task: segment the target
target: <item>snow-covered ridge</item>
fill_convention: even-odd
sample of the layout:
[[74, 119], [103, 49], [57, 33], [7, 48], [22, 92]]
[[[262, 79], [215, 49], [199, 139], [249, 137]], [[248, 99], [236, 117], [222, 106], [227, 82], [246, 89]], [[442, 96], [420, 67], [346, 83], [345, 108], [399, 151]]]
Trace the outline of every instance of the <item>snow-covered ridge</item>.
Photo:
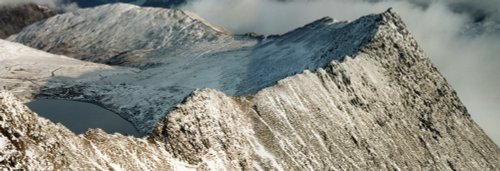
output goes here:
[[[134, 73], [126, 73], [100, 77], [98, 80], [86, 81], [86, 75], [78, 78], [57, 77], [52, 79], [74, 79], [76, 84], [52, 84], [42, 85], [37, 97], [42, 98], [59, 98], [86, 101], [103, 106], [129, 120], [143, 133], [149, 133], [156, 123], [164, 117], [171, 108], [178, 104], [195, 89], [206, 87], [219, 90], [229, 95], [247, 95], [258, 91], [263, 88], [274, 85], [279, 80], [304, 71], [325, 67], [333, 60], [341, 60], [346, 56], [353, 56], [372, 40], [385, 15], [381, 14], [366, 16], [352, 22], [337, 22], [331, 19], [323, 19], [278, 37], [264, 40], [246, 37], [234, 36], [215, 31], [210, 27], [186, 15], [183, 11], [157, 8], [141, 8], [133, 5], [115, 4], [80, 10], [73, 13], [56, 16], [36, 25], [32, 25], [10, 39], [27, 45], [54, 53], [62, 54], [79, 59], [131, 67], [141, 69]], [[402, 22], [397, 18], [386, 16], [387, 20], [398, 24]], [[96, 72], [88, 75], [100, 73]]]
[[[0, 80], [1, 84], [0, 89], [6, 89], [20, 97], [25, 101], [33, 98], [33, 92], [37, 92], [41, 85], [46, 85], [50, 84], [59, 85], [74, 84], [74, 79], [85, 76], [85, 79], [78, 80], [77, 82], [97, 81], [100, 77], [119, 74], [133, 73], [134, 69], [115, 67], [83, 61], [63, 56], [51, 54], [43, 51], [30, 48], [20, 44], [7, 41], [0, 39]], [[69, 79], [53, 79], [58, 77], [64, 77]]]
[[[138, 55], [160, 48], [170, 48], [174, 49], [192, 46], [200, 42], [210, 42], [219, 39], [224, 38], [227, 32], [223, 32], [221, 28], [216, 28], [180, 10], [156, 8], [148, 8], [127, 4], [117, 3], [119, 4], [109, 4], [88, 9], [81, 9], [73, 12], [57, 15], [38, 25], [33, 25], [25, 29], [23, 33], [10, 38], [20, 42], [29, 42], [33, 47], [58, 54], [63, 54], [80, 59], [97, 62], [117, 64], [124, 63], [137, 63], [135, 58], [128, 60], [126, 59], [120, 60], [120, 55], [127, 54], [134, 54], [139, 53]], [[44, 37], [43, 41], [37, 38]]]

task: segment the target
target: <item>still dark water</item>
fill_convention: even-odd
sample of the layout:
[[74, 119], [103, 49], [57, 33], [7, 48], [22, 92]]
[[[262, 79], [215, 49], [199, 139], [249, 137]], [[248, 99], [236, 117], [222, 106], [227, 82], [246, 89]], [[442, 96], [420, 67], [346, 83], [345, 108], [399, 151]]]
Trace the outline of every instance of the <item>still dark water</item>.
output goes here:
[[132, 135], [138, 137], [139, 134], [129, 121], [125, 120], [116, 114], [101, 107], [93, 104], [81, 102], [62, 100], [52, 100], [44, 99], [30, 102], [27, 105], [31, 110], [37, 113], [41, 116], [50, 120], [55, 123], [61, 123], [69, 129], [78, 134], [85, 133], [90, 128], [99, 128], [108, 133], [120, 133], [126, 135]]

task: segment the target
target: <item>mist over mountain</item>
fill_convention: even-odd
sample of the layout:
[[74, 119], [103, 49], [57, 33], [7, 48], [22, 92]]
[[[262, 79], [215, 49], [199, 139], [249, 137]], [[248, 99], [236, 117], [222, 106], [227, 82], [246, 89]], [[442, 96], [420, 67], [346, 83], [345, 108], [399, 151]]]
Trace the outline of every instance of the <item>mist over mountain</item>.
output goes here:
[[[444, 3], [448, 7], [451, 12], [463, 15], [465, 17], [469, 18], [468, 25], [464, 28], [464, 35], [474, 36], [484, 34], [500, 34], [500, 1], [494, 0], [466, 1], [468, 0], [442, 0], [438, 1], [428, 0], [407, 0], [412, 4], [425, 10], [431, 7], [437, 3]], [[378, 3], [383, 2], [382, 0], [372, 0], [368, 2]]]

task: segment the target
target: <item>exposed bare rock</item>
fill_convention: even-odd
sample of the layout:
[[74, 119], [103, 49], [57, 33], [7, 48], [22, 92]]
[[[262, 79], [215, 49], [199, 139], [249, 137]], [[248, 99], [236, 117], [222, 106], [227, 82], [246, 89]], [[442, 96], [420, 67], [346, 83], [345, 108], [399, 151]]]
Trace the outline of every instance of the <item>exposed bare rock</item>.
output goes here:
[[7, 6], [0, 6], [0, 38], [4, 39], [11, 35], [19, 32], [25, 27], [39, 21], [50, 17], [56, 15], [56, 12], [48, 8], [33, 4], [23, 4], [25, 5]]
[[152, 139], [162, 140], [162, 136], [167, 143], [166, 147], [172, 155], [192, 164], [197, 164], [202, 163], [207, 159], [203, 156], [211, 156], [212, 160], [217, 162], [213, 164], [223, 166], [229, 170], [251, 170], [258, 169], [252, 166], [260, 157], [264, 160], [272, 159], [269, 163], [279, 168], [274, 158], [265, 158], [266, 156], [256, 156], [265, 153], [272, 157], [272, 154], [268, 153], [256, 137], [252, 125], [250, 115], [245, 114], [239, 103], [222, 93], [212, 90], [205, 89], [195, 91], [192, 96], [187, 99], [186, 103], [180, 106], [169, 114], [165, 123], [160, 123]]

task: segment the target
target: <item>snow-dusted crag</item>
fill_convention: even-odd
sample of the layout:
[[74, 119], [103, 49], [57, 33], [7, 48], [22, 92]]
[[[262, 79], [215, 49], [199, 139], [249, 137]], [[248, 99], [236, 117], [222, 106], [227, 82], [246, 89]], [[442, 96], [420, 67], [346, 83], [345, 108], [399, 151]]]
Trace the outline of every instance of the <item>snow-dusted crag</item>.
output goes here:
[[[423, 53], [406, 29], [399, 16], [390, 10], [380, 14], [366, 16], [352, 22], [336, 22], [329, 18], [324, 18], [280, 36], [264, 37], [250, 35], [232, 35], [198, 18], [181, 11], [147, 8], [118, 4], [83, 10], [57, 16], [39, 24], [28, 27], [21, 33], [10, 38], [30, 46], [79, 59], [116, 65], [112, 67], [105, 65], [78, 61], [78, 74], [68, 74], [52, 77], [38, 85], [22, 82], [23, 78], [39, 77], [34, 73], [21, 77], [8, 78], [27, 84], [26, 93], [18, 93], [20, 97], [57, 98], [73, 99], [93, 102], [116, 112], [131, 122], [144, 133], [151, 133], [144, 140], [94, 131], [78, 136], [31, 113], [13, 97], [5, 92], [0, 94], [1, 139], [2, 161], [9, 168], [29, 168], [30, 161], [42, 161], [46, 165], [64, 169], [80, 167], [102, 169], [123, 169], [135, 170], [142, 167], [154, 170], [188, 169], [209, 170], [494, 170], [500, 169], [500, 150], [471, 119], [455, 92]], [[156, 29], [154, 19], [170, 22], [161, 31], [161, 35], [184, 35], [185, 39], [173, 37], [166, 41], [163, 36], [152, 36], [153, 44], [142, 46], [134, 45], [147, 43], [147, 31]], [[117, 22], [99, 30], [99, 19]], [[151, 27], [137, 28], [135, 18], [141, 18], [140, 22], [149, 22]], [[53, 71], [49, 64], [40, 63], [31, 67]], [[154, 13], [179, 13], [180, 18], [149, 14]], [[187, 30], [167, 27], [189, 28], [177, 20], [189, 21], [193, 27]], [[91, 45], [83, 34], [96, 39], [96, 47]], [[135, 30], [135, 35], [124, 35], [120, 30]], [[0, 42], [6, 46], [27, 47], [7, 42]], [[18, 64], [5, 64], [1, 69], [13, 68]], [[42, 53], [49, 58], [69, 58]], [[109, 14], [93, 15], [111, 9]], [[41, 156], [37, 160], [22, 156]], [[7, 86], [7, 90], [16, 90], [16, 86]], [[130, 48], [131, 52], [115, 53]], [[123, 40], [116, 35], [130, 36]], [[43, 52], [30, 49], [31, 54]], [[124, 16], [128, 21], [118, 22]], [[93, 51], [101, 56], [91, 56]], [[20, 55], [12, 52], [9, 56]], [[84, 143], [81, 147], [73, 144]], [[170, 40], [181, 41], [174, 44]], [[115, 157], [125, 155], [125, 159]]]

